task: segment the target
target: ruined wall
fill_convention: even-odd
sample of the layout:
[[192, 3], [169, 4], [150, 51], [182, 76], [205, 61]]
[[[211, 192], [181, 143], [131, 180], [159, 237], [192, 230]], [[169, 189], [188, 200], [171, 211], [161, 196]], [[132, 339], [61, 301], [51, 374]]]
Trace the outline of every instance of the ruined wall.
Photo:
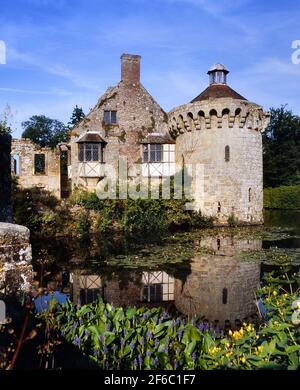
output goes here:
[[[176, 140], [176, 163], [180, 168], [183, 164], [199, 164], [201, 180], [199, 187], [194, 190], [195, 208], [201, 210], [203, 214], [215, 217], [218, 224], [227, 224], [229, 216], [233, 214], [240, 223], [259, 224], [263, 223], [263, 177], [262, 154], [262, 140], [261, 133], [268, 123], [268, 119], [259, 106], [248, 101], [228, 98], [217, 98], [188, 104], [177, 108], [170, 112], [169, 116], [170, 122], [170, 132]], [[229, 161], [225, 161], [225, 146], [230, 147]]]
[[29, 290], [30, 284], [33, 278], [33, 271], [30, 263], [32, 259], [31, 245], [29, 244], [30, 234], [29, 229], [23, 226], [5, 223], [0, 223], [0, 290], [5, 289], [6, 292], [16, 291], [21, 289], [24, 291]]
[[[30, 139], [13, 139], [11, 153], [13, 165], [14, 156], [18, 156], [19, 166], [18, 172], [16, 175], [14, 171], [14, 166], [12, 166], [12, 174], [17, 176], [19, 185], [24, 188], [30, 188], [36, 186], [51, 192], [60, 199], [61, 195], [61, 188], [60, 165], [60, 149], [42, 148], [35, 144]], [[35, 173], [35, 167], [34, 158], [35, 154], [45, 154], [45, 174]]]
[[[167, 124], [167, 115], [142, 85], [139, 78], [140, 72], [140, 56], [126, 55], [122, 57], [122, 79], [117, 86], [108, 88], [104, 95], [100, 98], [93, 110], [83, 119], [77, 127], [73, 129], [71, 137], [71, 175], [73, 185], [82, 185], [89, 189], [94, 189], [99, 180], [99, 177], [80, 177], [79, 173], [78, 146], [76, 142], [81, 134], [87, 131], [98, 132], [107, 143], [104, 150], [104, 160], [106, 165], [111, 164], [117, 169], [119, 156], [127, 157], [129, 166], [133, 163], [140, 163], [142, 160], [141, 147], [140, 142], [149, 132], [168, 133]], [[117, 124], [104, 124], [104, 110], [113, 111], [117, 111]]]
[[[261, 240], [257, 240], [249, 241], [236, 238], [224, 237], [215, 238], [209, 237], [201, 241], [201, 247], [208, 249], [216, 254], [207, 252], [197, 256], [192, 260], [191, 267], [191, 272], [184, 283], [180, 280], [175, 280], [175, 304], [178, 310], [191, 317], [196, 316], [203, 316], [211, 322], [218, 321], [222, 328], [225, 324], [225, 320], [229, 321], [234, 326], [236, 320], [242, 320], [256, 313], [255, 298], [254, 294], [259, 283], [260, 277], [260, 264], [256, 262], [244, 261], [240, 261], [237, 255], [240, 250], [258, 250], [262, 245]], [[223, 301], [225, 293], [226, 295], [226, 302]]]
[[0, 221], [5, 222], [12, 222], [11, 194], [11, 186], [10, 163], [11, 135], [0, 135]]

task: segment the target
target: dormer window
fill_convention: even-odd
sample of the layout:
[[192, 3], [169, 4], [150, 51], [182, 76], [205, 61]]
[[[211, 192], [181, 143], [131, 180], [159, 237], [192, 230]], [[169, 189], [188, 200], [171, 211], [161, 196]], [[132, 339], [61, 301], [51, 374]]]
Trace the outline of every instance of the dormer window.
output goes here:
[[144, 144], [143, 147], [143, 162], [145, 163], [152, 162], [150, 163], [157, 162], [162, 162], [163, 160], [163, 145], [161, 144]]
[[103, 162], [103, 151], [102, 144], [100, 143], [80, 143], [79, 146], [79, 161], [82, 162]]
[[111, 111], [105, 110], [104, 113], [104, 123], [107, 124], [117, 124], [117, 111]]
[[78, 144], [78, 158], [79, 162], [99, 162], [104, 163], [103, 153], [106, 142], [101, 138], [100, 134], [93, 132], [88, 132], [81, 136], [77, 142]]

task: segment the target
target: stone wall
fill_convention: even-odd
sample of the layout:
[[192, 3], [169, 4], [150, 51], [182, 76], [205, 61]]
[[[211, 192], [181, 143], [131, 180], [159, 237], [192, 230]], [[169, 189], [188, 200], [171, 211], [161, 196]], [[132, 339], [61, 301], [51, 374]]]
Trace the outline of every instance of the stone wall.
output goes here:
[[0, 135], [0, 222], [12, 222], [11, 194], [11, 186], [10, 163], [11, 135]]
[[[122, 80], [114, 87], [108, 88], [104, 95], [102, 95], [96, 105], [86, 117], [73, 130], [71, 136], [71, 176], [73, 186], [78, 185], [82, 185], [88, 189], [95, 189], [100, 178], [95, 175], [97, 177], [81, 177], [80, 173], [78, 157], [78, 146], [77, 142], [80, 136], [87, 131], [96, 132], [105, 140], [104, 157], [105, 165], [109, 164], [118, 169], [118, 157], [127, 157], [129, 167], [134, 163], [141, 163], [142, 159], [141, 146], [140, 141], [150, 133], [168, 134], [167, 121], [167, 115], [140, 82], [140, 57], [131, 55], [123, 55], [121, 68]], [[108, 125], [104, 123], [104, 111], [117, 111], [117, 123]]]
[[257, 312], [255, 301], [255, 292], [260, 280], [260, 264], [256, 262], [242, 261], [238, 258], [238, 252], [245, 250], [258, 250], [262, 245], [261, 240], [248, 241], [239, 239], [235, 237], [230, 238], [225, 237], [201, 239], [201, 247], [211, 250], [194, 258], [191, 264], [191, 272], [184, 283], [180, 280], [175, 280], [175, 304], [178, 310], [191, 317], [196, 316], [203, 316], [211, 322], [218, 321], [222, 328], [228, 320], [234, 326], [236, 320], [244, 321], [242, 319], [249, 317]]
[[[36, 186], [44, 189], [53, 193], [56, 197], [61, 198], [61, 186], [60, 163], [60, 150], [48, 148], [49, 147], [42, 148], [35, 144], [30, 139], [13, 139], [12, 144], [11, 157], [12, 155], [12, 174], [17, 177], [19, 185], [24, 188], [30, 188]], [[39, 174], [35, 173], [35, 167], [34, 158], [35, 154], [45, 154], [45, 174]], [[17, 156], [18, 163], [18, 172], [14, 172], [14, 159]]]
[[[189, 104], [179, 107], [170, 112], [170, 132], [176, 140], [176, 163], [179, 168], [188, 164], [192, 164], [199, 169], [198, 188], [194, 184], [193, 193], [195, 201], [195, 208], [201, 210], [204, 215], [213, 216], [218, 224], [227, 224], [229, 216], [233, 215], [240, 223], [257, 224], [263, 223], [263, 176], [262, 153], [262, 138], [261, 134], [268, 122], [268, 118], [259, 106], [248, 101], [229, 98], [218, 98]], [[225, 147], [229, 147], [229, 161], [225, 160]]]
[[23, 226], [5, 223], [0, 223], [0, 290], [5, 289], [6, 293], [19, 290], [28, 291], [33, 277], [32, 265], [30, 263], [32, 259], [32, 255], [31, 246], [29, 242], [30, 236], [29, 229]]

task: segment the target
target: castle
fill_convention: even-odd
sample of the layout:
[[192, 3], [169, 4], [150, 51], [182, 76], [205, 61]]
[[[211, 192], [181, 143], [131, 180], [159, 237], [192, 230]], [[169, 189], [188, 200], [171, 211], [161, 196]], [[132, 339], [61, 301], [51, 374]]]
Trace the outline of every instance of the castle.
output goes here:
[[[227, 85], [227, 76], [229, 72], [222, 64], [216, 64], [208, 71], [209, 79], [209, 86], [189, 103], [173, 109], [167, 114], [142, 85], [140, 81], [140, 66], [141, 56], [124, 53], [121, 57], [121, 80], [115, 87], [109, 87], [86, 117], [72, 129], [70, 142], [65, 145], [59, 145], [57, 150], [39, 148], [27, 140], [14, 140], [12, 150], [14, 175], [18, 175], [22, 186], [39, 185], [60, 196], [63, 192], [59, 159], [62, 152], [68, 155], [68, 176], [73, 188], [80, 185], [89, 190], [95, 190], [98, 184], [108, 175], [106, 168], [109, 164], [118, 170], [119, 158], [126, 158], [129, 178], [142, 177], [160, 181], [171, 176], [188, 166], [199, 167], [198, 171], [191, 169], [193, 206], [207, 216], [213, 216], [218, 224], [227, 224], [230, 217], [234, 217], [238, 222], [246, 224], [263, 224], [263, 197], [262, 134], [269, 121], [269, 115], [257, 104], [250, 102]], [[21, 163], [26, 149], [26, 164]], [[135, 168], [138, 163], [141, 169], [138, 173]]]

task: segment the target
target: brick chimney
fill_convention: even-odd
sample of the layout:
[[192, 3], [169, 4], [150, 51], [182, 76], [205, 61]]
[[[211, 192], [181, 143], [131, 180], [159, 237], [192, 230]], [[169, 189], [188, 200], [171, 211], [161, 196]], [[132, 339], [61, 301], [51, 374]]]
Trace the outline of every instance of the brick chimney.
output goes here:
[[127, 54], [122, 54], [121, 59], [121, 80], [126, 83], [135, 84], [137, 84], [136, 85], [140, 83], [140, 64], [141, 56], [137, 55]]

